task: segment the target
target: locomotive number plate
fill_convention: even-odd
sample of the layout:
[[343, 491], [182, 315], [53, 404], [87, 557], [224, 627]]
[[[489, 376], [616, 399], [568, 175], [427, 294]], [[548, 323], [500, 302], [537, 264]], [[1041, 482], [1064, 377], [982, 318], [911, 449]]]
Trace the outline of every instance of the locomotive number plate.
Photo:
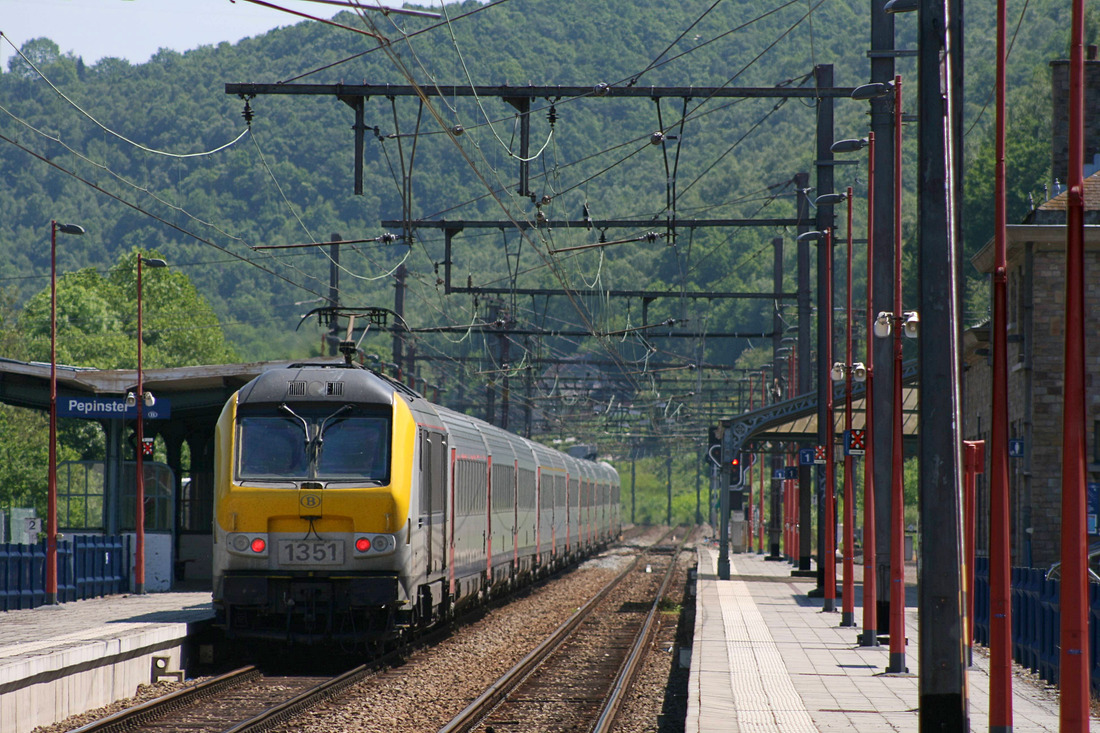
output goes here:
[[278, 545], [278, 556], [280, 565], [338, 565], [344, 563], [344, 543], [339, 541], [293, 540], [279, 540]]

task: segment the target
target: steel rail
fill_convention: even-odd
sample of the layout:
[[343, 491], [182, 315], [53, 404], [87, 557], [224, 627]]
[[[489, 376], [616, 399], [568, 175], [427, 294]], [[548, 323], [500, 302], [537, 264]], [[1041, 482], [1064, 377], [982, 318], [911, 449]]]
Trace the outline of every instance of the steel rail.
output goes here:
[[[607, 584], [592, 598], [514, 666], [497, 680], [483, 693], [441, 729], [437, 733], [463, 733], [472, 729], [507, 697], [517, 686], [540, 666], [549, 656], [567, 640], [572, 633], [619, 584], [635, 570], [644, 555], [648, 553], [649, 549], [641, 553], [617, 576]], [[674, 531], [670, 530], [655, 542], [653, 547], [665, 540]]]
[[119, 733], [161, 718], [174, 711], [203, 699], [220, 694], [225, 690], [242, 684], [259, 677], [262, 673], [253, 666], [246, 666], [207, 681], [176, 691], [134, 707], [119, 712], [77, 728], [70, 733]]
[[625, 699], [632, 686], [638, 670], [645, 658], [656, 627], [656, 620], [660, 605], [675, 573], [677, 561], [692, 533], [688, 531], [675, 552], [671, 555], [670, 562], [655, 599], [640, 630], [637, 635], [633, 646], [618, 675], [601, 713], [592, 729], [592, 733], [609, 733]]
[[361, 665], [332, 679], [326, 681], [284, 702], [269, 708], [260, 714], [225, 731], [225, 733], [258, 733], [269, 730], [286, 722], [323, 701], [333, 698], [372, 673], [373, 668], [368, 665]]

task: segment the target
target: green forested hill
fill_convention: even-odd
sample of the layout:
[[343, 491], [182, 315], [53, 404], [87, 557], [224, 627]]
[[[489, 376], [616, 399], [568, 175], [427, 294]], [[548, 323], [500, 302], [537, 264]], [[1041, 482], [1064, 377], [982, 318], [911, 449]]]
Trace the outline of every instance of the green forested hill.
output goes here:
[[[243, 41], [181, 53], [162, 51], [141, 66], [109, 58], [92, 65], [60, 53], [50, 39], [31, 40], [22, 50], [36, 70], [14, 54], [0, 81], [0, 283], [21, 302], [48, 285], [49, 220], [78, 221], [89, 234], [59, 242], [59, 269], [106, 268], [134, 247], [157, 249], [211, 301], [242, 359], [281, 358], [315, 352], [322, 340], [315, 324], [293, 331], [301, 315], [329, 290], [329, 259], [321, 250], [253, 251], [257, 245], [378, 237], [383, 219], [402, 219], [405, 190], [411, 218], [518, 220], [582, 218], [638, 220], [638, 226], [603, 232], [612, 241], [664, 230], [665, 218], [791, 217], [794, 173], [813, 170], [814, 110], [811, 100], [667, 100], [543, 99], [532, 118], [531, 199], [515, 195], [519, 138], [515, 109], [497, 99], [380, 97], [367, 101], [364, 196], [352, 195], [353, 110], [332, 97], [263, 96], [250, 100], [251, 131], [230, 147], [202, 156], [242, 135], [244, 101], [224, 93], [226, 82], [512, 85], [812, 86], [814, 64], [834, 64], [836, 85], [856, 85], [868, 79], [866, 4], [829, 0], [802, 2], [704, 2], [506, 0], [486, 6], [470, 0], [445, 7], [445, 20], [347, 13], [339, 21], [387, 40], [309, 21]], [[793, 232], [678, 228], [676, 240], [638, 241], [581, 252], [550, 254], [555, 250], [596, 242], [601, 232], [542, 228], [522, 239], [511, 230], [465, 230], [454, 239], [455, 284], [604, 290], [771, 291], [772, 238]], [[393, 269], [404, 262], [410, 274], [405, 317], [412, 327], [464, 326], [496, 317], [486, 298], [442, 294], [443, 234], [423, 229], [412, 245], [365, 243], [342, 249], [340, 282], [344, 304], [393, 307]], [[1026, 7], [1010, 70], [1018, 151], [1010, 162], [1016, 218], [1029, 191], [1039, 192], [1048, 175], [1047, 62], [1065, 53], [1069, 7], [1043, 0], [1009, 4], [1012, 23]], [[760, 339], [659, 340], [632, 333], [602, 339], [514, 339], [510, 365], [581, 353], [620, 360], [635, 386], [660, 387], [647, 362], [734, 365]], [[967, 6], [967, 135], [968, 248], [971, 252], [988, 238], [988, 103], [993, 70], [992, 7]], [[615, 299], [504, 297], [502, 305], [518, 327], [618, 331], [641, 325], [642, 303]], [[694, 301], [669, 297], [648, 304], [648, 321], [687, 320], [687, 330], [770, 331], [774, 303], [758, 300]], [[418, 356], [472, 357], [474, 362], [424, 364], [429, 377], [465, 387], [497, 371], [498, 341], [460, 331], [415, 339]], [[867, 125], [865, 102], [837, 102], [837, 137], [861, 136]], [[898, 47], [913, 47], [916, 17], [897, 15]], [[836, 182], [865, 193], [862, 165], [842, 170]], [[365, 349], [386, 358], [390, 338], [376, 334], [363, 340]], [[906, 142], [909, 189], [915, 178], [915, 130]], [[793, 246], [786, 247], [786, 291], [794, 290]], [[915, 78], [915, 59], [902, 58], [898, 72]], [[657, 129], [669, 136], [663, 146], [649, 143]], [[455, 124], [466, 131], [458, 138], [443, 133]]]

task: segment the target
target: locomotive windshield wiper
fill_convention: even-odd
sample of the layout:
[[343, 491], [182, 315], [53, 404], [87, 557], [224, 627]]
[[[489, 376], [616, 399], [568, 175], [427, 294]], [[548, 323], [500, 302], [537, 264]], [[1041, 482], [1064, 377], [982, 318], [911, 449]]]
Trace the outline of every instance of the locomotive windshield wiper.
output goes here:
[[286, 404], [282, 402], [279, 406], [280, 409], [286, 412], [296, 419], [302, 424], [304, 433], [304, 441], [308, 448], [310, 441], [310, 433], [308, 421], [296, 413]]
[[327, 429], [329, 421], [341, 414], [354, 408], [351, 404], [346, 404], [322, 420], [320, 424], [314, 440], [319, 448], [323, 442], [324, 434]]

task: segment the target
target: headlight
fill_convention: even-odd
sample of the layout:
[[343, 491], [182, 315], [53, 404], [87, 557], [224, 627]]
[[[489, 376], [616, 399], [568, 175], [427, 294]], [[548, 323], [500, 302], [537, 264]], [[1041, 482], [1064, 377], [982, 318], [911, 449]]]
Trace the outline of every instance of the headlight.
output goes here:
[[396, 548], [396, 541], [392, 535], [380, 534], [355, 534], [353, 545], [355, 552], [355, 557], [375, 557], [393, 553]]
[[229, 533], [226, 538], [226, 545], [231, 553], [248, 557], [268, 557], [268, 546], [267, 535], [262, 533]]

